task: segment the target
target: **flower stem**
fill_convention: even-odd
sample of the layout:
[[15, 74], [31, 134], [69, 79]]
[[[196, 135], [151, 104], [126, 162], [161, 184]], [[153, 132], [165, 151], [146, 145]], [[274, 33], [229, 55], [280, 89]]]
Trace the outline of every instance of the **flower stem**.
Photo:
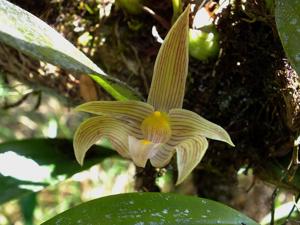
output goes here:
[[145, 168], [138, 167], [136, 168], [135, 183], [135, 188], [137, 191], [144, 192], [160, 192], [160, 190], [156, 183], [157, 172], [155, 168], [151, 166], [152, 165], [148, 162], [145, 167]]

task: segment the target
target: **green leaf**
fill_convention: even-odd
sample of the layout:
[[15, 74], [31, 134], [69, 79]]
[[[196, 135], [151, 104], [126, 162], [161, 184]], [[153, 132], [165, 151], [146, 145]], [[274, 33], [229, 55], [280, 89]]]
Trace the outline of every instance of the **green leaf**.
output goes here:
[[98, 151], [92, 151], [87, 156], [85, 165], [82, 167], [79, 166], [74, 157], [72, 140], [62, 139], [26, 139], [28, 140], [13, 141], [0, 144], [0, 203], [3, 203], [12, 199], [20, 197], [25, 194], [40, 190], [51, 184], [52, 185], [67, 178], [76, 173], [88, 168], [93, 165], [100, 162], [108, 157], [116, 155], [115, 151], [109, 150], [99, 146], [93, 146], [94, 150], [100, 150]]
[[172, 25], [175, 22], [182, 12], [182, 0], [172, 0], [173, 11], [172, 20]]
[[[93, 74], [89, 74], [90, 77], [104, 89], [109, 93], [117, 100], [121, 101], [130, 100], [140, 100], [144, 98], [138, 93], [134, 92], [130, 89], [122, 87], [120, 84], [116, 83], [111, 83], [107, 82], [107, 80], [102, 77]], [[126, 85], [124, 82], [124, 86]], [[120, 80], [119, 83], [121, 82]]]
[[19, 203], [21, 211], [25, 225], [34, 225], [34, 212], [37, 205], [37, 194], [35, 193], [31, 193], [27, 195], [21, 198], [20, 197]]
[[222, 204], [209, 200], [190, 196], [186, 196], [174, 194], [150, 193], [130, 193], [105, 197], [90, 201], [68, 210], [44, 223], [41, 225], [71, 225], [75, 224], [104, 225], [191, 225], [211, 225], [215, 224], [230, 225], [239, 225], [243, 224], [250, 225], [258, 225], [257, 223], [237, 211], [230, 208]]
[[[90, 59], [64, 38], [56, 31], [44, 22], [28, 12], [5, 0], [0, 0], [0, 41], [29, 55], [40, 60], [59, 66], [65, 69], [87, 74], [95, 74], [98, 76], [91, 76], [92, 78], [99, 77], [102, 82], [100, 83], [94, 80], [99, 84], [111, 95], [118, 100], [123, 100], [128, 98], [135, 99], [139, 99], [138, 94], [131, 88], [124, 83], [108, 75], [94, 63]], [[127, 92], [131, 93], [127, 96], [122, 95]], [[114, 86], [118, 86], [117, 90]]]
[[276, 0], [275, 17], [277, 28], [283, 47], [288, 58], [290, 62], [298, 74], [300, 76], [300, 46], [299, 42], [300, 30], [300, 5], [298, 0]]

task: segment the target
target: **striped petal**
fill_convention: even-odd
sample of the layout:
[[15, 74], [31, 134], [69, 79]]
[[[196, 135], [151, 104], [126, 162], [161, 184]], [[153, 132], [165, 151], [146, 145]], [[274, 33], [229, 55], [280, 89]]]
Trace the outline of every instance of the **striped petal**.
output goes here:
[[147, 102], [154, 106], [155, 110], [167, 112], [172, 108], [181, 108], [183, 103], [186, 79], [188, 70], [188, 37], [189, 17], [190, 7], [188, 6], [181, 16], [177, 20], [168, 33], [160, 49], [155, 63], [153, 76], [150, 90]]
[[187, 139], [193, 136], [183, 135], [183, 133], [174, 133], [172, 130], [172, 135], [169, 141], [160, 147], [159, 151], [157, 151], [155, 155], [150, 159], [151, 163], [154, 167], [159, 167], [157, 168], [165, 167], [170, 161], [175, 152], [175, 148], [178, 144]]
[[176, 185], [180, 184], [192, 171], [198, 164], [200, 162], [204, 155], [207, 149], [208, 145], [206, 138], [200, 136], [196, 136], [181, 143], [177, 146], [176, 145], [177, 158], [178, 176], [177, 180]]
[[175, 150], [174, 146], [170, 146], [170, 145], [165, 144], [161, 146], [160, 146], [156, 152], [150, 159], [150, 161], [153, 167], [161, 168], [167, 165], [170, 161], [175, 152]]
[[136, 166], [143, 167], [145, 167], [147, 160], [153, 156], [157, 150], [157, 149], [160, 144], [151, 142], [146, 140], [140, 140], [132, 136], [129, 136], [128, 140], [129, 144], [129, 153], [132, 159]]
[[113, 148], [118, 151], [118, 153], [124, 157], [129, 157], [128, 148], [128, 135], [132, 135], [139, 136], [139, 130], [132, 124], [128, 125], [126, 122], [122, 122], [118, 120], [108, 116], [96, 116], [88, 119], [82, 123], [77, 129], [75, 133], [74, 138], [73, 144], [75, 156], [77, 161], [82, 165], [84, 160], [85, 155], [91, 146], [100, 140], [104, 137], [108, 138], [112, 144]]
[[140, 122], [146, 117], [154, 111], [152, 106], [146, 103], [138, 101], [130, 100], [128, 101], [93, 101], [85, 103], [76, 107], [76, 110], [90, 113], [98, 115], [107, 115], [117, 117], [125, 117], [131, 120], [135, 120]]
[[187, 139], [191, 138], [191, 137], [195, 136], [195, 133], [187, 134], [189, 133], [174, 132], [172, 129], [172, 134], [170, 140], [169, 138], [168, 142], [161, 146], [159, 151], [150, 159], [152, 166], [160, 168], [166, 166], [170, 161], [175, 152], [175, 147], [179, 144]]
[[182, 109], [172, 109], [169, 114], [170, 121], [172, 132], [174, 136], [172, 140], [176, 139], [180, 141], [182, 139], [200, 135], [208, 138], [225, 142], [232, 146], [234, 146], [228, 133], [221, 127], [207, 120], [195, 113], [191, 111]]

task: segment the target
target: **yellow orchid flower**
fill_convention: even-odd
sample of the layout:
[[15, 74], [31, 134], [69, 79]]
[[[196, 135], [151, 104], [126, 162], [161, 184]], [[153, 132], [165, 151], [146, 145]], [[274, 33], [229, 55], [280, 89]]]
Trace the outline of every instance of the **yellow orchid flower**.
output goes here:
[[178, 175], [177, 184], [181, 183], [190, 173], [201, 160], [205, 153], [208, 146], [207, 138], [226, 142], [231, 145], [234, 146], [227, 132], [221, 127], [203, 118], [197, 114], [188, 110], [182, 109], [186, 80], [188, 69], [188, 29], [189, 13], [190, 7], [188, 6], [172, 27], [166, 37], [159, 51], [155, 64], [153, 77], [149, 95], [146, 103], [132, 100], [124, 101], [94, 101], [83, 104], [75, 108], [79, 111], [87, 112], [98, 115], [84, 121], [78, 128], [74, 136], [74, 150], [77, 161], [82, 165], [86, 153], [91, 146], [104, 137], [108, 138], [111, 142], [114, 149], [121, 155], [127, 158], [131, 158], [136, 165], [140, 167], [144, 167], [149, 159], [153, 167], [165, 167], [170, 161], [176, 151], [177, 157]]

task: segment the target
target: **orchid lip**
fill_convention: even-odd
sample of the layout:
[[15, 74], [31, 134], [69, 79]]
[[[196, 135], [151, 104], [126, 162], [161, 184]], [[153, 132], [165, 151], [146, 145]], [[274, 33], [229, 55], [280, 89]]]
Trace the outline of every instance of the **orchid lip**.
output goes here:
[[148, 160], [149, 159], [155, 154], [160, 144], [154, 143], [148, 140], [144, 139], [140, 140], [136, 138], [133, 136], [129, 136], [128, 139], [129, 149], [129, 153], [136, 166], [142, 167], [146, 167], [145, 166]]

